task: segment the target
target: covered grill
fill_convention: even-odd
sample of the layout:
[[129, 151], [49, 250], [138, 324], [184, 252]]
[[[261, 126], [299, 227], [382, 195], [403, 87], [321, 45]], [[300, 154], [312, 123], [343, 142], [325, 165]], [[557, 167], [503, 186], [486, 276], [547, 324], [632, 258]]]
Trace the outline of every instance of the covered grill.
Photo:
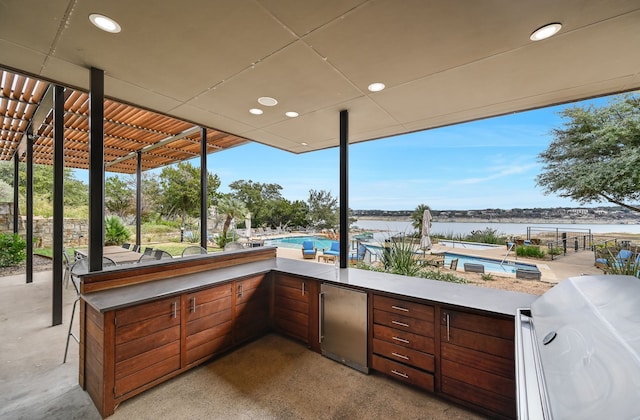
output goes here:
[[630, 276], [607, 275], [573, 277], [565, 280], [534, 301], [530, 308], [520, 309], [516, 315], [516, 375], [518, 399], [518, 417], [522, 419], [640, 419], [640, 279]]

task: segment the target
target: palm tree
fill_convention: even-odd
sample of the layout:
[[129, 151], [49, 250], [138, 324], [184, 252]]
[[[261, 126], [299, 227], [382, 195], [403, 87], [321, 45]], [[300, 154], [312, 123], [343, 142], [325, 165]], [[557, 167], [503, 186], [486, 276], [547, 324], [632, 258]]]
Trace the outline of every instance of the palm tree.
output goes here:
[[429, 206], [425, 204], [421, 204], [412, 212], [410, 217], [412, 222], [412, 226], [417, 230], [418, 234], [422, 234], [424, 210], [431, 210]]
[[238, 199], [226, 196], [219, 200], [218, 206], [218, 210], [220, 214], [225, 214], [226, 218], [223, 227], [222, 237], [226, 240], [228, 230], [232, 220], [244, 218], [248, 211], [244, 203]]

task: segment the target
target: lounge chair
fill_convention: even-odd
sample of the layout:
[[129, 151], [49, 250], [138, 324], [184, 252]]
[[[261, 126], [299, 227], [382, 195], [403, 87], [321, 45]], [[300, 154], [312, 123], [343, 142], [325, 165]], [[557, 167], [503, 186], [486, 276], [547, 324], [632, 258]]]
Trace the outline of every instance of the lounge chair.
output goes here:
[[315, 259], [317, 252], [317, 248], [314, 247], [314, 242], [310, 240], [308, 240], [303, 242], [302, 247], [302, 254], [304, 259]]
[[[595, 259], [595, 266], [602, 270], [606, 273], [613, 268], [620, 269], [624, 268], [630, 264], [632, 264], [631, 259], [633, 256], [633, 251], [626, 249], [621, 249], [613, 259], [600, 257]], [[636, 259], [635, 264], [639, 262], [637, 257]]]
[[332, 241], [331, 244], [330, 248], [327, 250], [323, 249], [323, 254], [326, 255], [339, 256], [340, 254], [340, 243], [337, 241]]
[[360, 243], [358, 243], [357, 251], [356, 253], [352, 253], [349, 257], [349, 262], [353, 264], [356, 264], [360, 262], [364, 262], [365, 257], [367, 250], [366, 246]]

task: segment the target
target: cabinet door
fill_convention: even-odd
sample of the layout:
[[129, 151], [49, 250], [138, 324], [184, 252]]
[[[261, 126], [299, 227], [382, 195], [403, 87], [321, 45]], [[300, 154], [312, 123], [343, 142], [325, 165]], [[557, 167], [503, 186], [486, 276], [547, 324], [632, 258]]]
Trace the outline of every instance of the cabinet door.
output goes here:
[[514, 355], [514, 319], [484, 314], [467, 313], [443, 308], [440, 316], [441, 346], [441, 391], [458, 399], [466, 401], [504, 417], [515, 418], [516, 414], [515, 368]]
[[261, 275], [235, 281], [234, 287], [235, 305], [235, 314], [233, 332], [233, 338], [234, 344], [240, 343], [260, 336], [268, 332], [270, 327], [269, 310], [271, 291], [270, 283], [267, 279], [267, 275]]
[[287, 275], [276, 274], [274, 289], [274, 323], [276, 328], [281, 332], [308, 344], [309, 340], [309, 290], [308, 281], [304, 279]]
[[114, 393], [117, 398], [163, 376], [180, 369], [180, 328], [181, 304], [179, 296], [139, 305], [121, 310], [115, 312], [115, 382]]
[[189, 365], [206, 359], [217, 353], [226, 349], [232, 344], [231, 336], [232, 326], [232, 284], [228, 283], [194, 293], [186, 295], [185, 304], [186, 321], [185, 346], [186, 350], [185, 365]]

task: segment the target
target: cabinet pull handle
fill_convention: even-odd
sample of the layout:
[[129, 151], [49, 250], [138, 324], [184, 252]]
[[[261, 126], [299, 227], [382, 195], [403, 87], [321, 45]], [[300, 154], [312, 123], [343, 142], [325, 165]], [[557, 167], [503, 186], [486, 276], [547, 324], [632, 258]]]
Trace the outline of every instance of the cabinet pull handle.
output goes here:
[[447, 337], [447, 341], [450, 341], [450, 317], [448, 313], [446, 313], [446, 323]]
[[238, 286], [238, 297], [242, 297], [243, 295], [243, 286], [244, 285], [240, 284]]
[[394, 370], [391, 371], [391, 372], [396, 375], [402, 377], [406, 379], [409, 379], [409, 376], [406, 374], [405, 373]]
[[410, 341], [399, 337], [393, 336], [392, 339], [403, 343], [408, 344], [410, 343]]
[[409, 327], [409, 324], [393, 320], [392, 319], [392, 323], [396, 325], [398, 325], [404, 327]]
[[323, 337], [324, 316], [324, 292], [320, 292], [319, 295], [319, 342], [322, 343], [324, 336]]
[[177, 318], [177, 303], [175, 300], [172, 304], [173, 316], [173, 318]]
[[306, 295], [305, 294], [305, 282], [302, 282], [302, 288], [301, 286], [302, 296]]
[[406, 312], [409, 312], [409, 309], [402, 307], [393, 305], [392, 308], [393, 309]]
[[196, 297], [193, 297], [191, 300], [191, 312], [195, 313], [196, 311]]
[[409, 360], [409, 357], [395, 352], [392, 352], [391, 354], [396, 357], [406, 360]]

